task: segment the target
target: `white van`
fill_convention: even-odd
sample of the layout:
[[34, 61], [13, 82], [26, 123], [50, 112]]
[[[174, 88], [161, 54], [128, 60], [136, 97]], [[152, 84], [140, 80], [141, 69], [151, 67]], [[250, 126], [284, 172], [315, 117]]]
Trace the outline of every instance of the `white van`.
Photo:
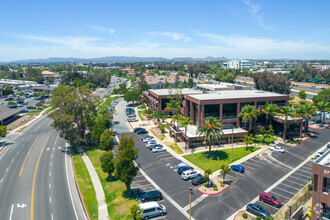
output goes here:
[[162, 216], [168, 213], [164, 205], [160, 204], [159, 204], [156, 202], [148, 202], [146, 203], [139, 204], [139, 209], [143, 210], [142, 211], [142, 215], [144, 219], [149, 219], [151, 217], [157, 216], [161, 215]]

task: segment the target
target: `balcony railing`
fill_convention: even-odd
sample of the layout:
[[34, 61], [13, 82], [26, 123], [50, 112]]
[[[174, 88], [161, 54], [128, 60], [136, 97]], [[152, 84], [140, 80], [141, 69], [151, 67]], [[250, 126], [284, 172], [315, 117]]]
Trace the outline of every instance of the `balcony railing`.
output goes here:
[[235, 115], [229, 116], [231, 115], [227, 116], [223, 115], [223, 119], [237, 119], [237, 115]]

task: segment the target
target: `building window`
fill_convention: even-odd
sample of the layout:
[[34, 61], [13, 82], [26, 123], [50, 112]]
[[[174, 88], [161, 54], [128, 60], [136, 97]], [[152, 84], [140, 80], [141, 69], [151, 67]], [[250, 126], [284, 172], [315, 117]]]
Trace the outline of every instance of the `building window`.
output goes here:
[[317, 190], [318, 184], [318, 175], [314, 174], [313, 183], [314, 181], [314, 189], [313, 189], [315, 192], [319, 191]]
[[204, 118], [210, 117], [210, 116], [214, 117], [219, 120], [220, 118], [220, 105], [218, 104], [212, 104], [208, 105], [204, 105]]
[[273, 101], [273, 104], [275, 104], [280, 107], [283, 106], [285, 106], [286, 101], [284, 100], [280, 100], [278, 101]]
[[256, 104], [253, 102], [242, 102], [244, 103], [240, 103], [240, 111], [245, 107], [243, 106], [249, 105], [253, 106]]
[[193, 104], [194, 119], [195, 125], [198, 126], [198, 114], [199, 116], [198, 112], [199, 114], [198, 108], [198, 104], [194, 103]]
[[223, 104], [223, 109], [222, 116], [223, 114], [223, 119], [233, 119], [237, 118], [237, 103], [231, 103], [229, 104]]
[[322, 203], [322, 211], [321, 216], [326, 218], [329, 219], [330, 219], [330, 206], [329, 208], [326, 204]]
[[330, 191], [330, 179], [329, 179], [325, 177], [323, 177], [323, 191], [321, 192], [325, 193], [329, 193]]
[[262, 102], [257, 102], [257, 108], [264, 106], [266, 106], [266, 101], [260, 101]]

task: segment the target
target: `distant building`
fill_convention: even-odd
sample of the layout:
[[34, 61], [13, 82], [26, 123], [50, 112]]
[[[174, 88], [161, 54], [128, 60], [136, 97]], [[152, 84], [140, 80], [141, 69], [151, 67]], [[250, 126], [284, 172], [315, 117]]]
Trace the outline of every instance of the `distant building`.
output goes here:
[[232, 61], [228, 61], [222, 65], [226, 68], [233, 69], [251, 69], [256, 68], [256, 63], [255, 61], [243, 60], [230, 60]]
[[121, 69], [122, 72], [126, 72], [127, 74], [134, 75], [135, 74], [135, 70], [133, 69], [127, 68]]
[[196, 87], [197, 90], [206, 91], [216, 91], [233, 90], [250, 90], [251, 88], [247, 86], [244, 86], [231, 83], [224, 83], [222, 82], [218, 84], [197, 84]]
[[58, 74], [53, 72], [47, 71], [46, 70], [41, 72], [42, 75], [45, 79], [50, 78], [57, 78], [58, 76]]
[[19, 111], [18, 109], [14, 109], [8, 108], [8, 107], [4, 105], [0, 105], [0, 125], [6, 125], [10, 123], [11, 121], [15, 120], [18, 116]]
[[330, 65], [315, 65], [314, 68], [318, 70], [326, 70], [330, 69]]
[[[152, 89], [158, 89], [163, 88], [166, 81], [168, 82], [171, 87], [174, 87], [175, 83], [175, 76], [171, 75], [173, 76], [146, 76], [145, 78], [147, 83], [150, 87]], [[178, 84], [181, 85], [182, 85], [185, 80], [188, 84], [188, 81], [189, 77], [185, 76], [179, 76], [179, 79]]]

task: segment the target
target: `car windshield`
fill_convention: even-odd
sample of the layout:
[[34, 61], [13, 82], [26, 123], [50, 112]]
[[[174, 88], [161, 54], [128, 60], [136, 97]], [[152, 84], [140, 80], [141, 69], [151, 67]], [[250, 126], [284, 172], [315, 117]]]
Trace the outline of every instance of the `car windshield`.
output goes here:
[[273, 196], [270, 198], [274, 201], [278, 199], [274, 196]]
[[265, 209], [264, 208], [260, 206], [259, 208], [260, 212], [263, 212], [261, 213], [265, 212]]

